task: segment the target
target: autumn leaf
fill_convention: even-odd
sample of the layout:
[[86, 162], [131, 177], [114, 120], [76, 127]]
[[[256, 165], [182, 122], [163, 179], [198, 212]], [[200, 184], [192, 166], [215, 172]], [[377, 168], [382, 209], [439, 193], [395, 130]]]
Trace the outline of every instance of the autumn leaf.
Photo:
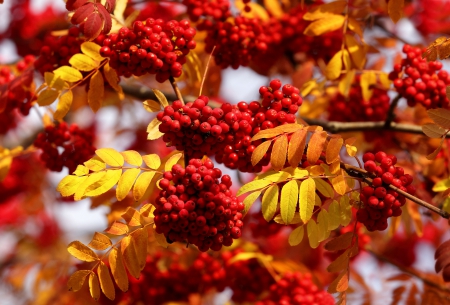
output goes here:
[[137, 168], [133, 168], [125, 171], [121, 176], [118, 182], [118, 185], [116, 189], [116, 196], [117, 200], [122, 201], [128, 194], [132, 188], [136, 180], [136, 179], [141, 171]]
[[67, 286], [70, 291], [75, 291], [73, 292], [79, 291], [82, 287], [86, 278], [92, 271], [90, 270], [79, 270], [72, 274], [67, 283]]
[[388, 13], [391, 19], [394, 23], [397, 23], [401, 18], [403, 14], [404, 0], [390, 0], [388, 3]]
[[342, 28], [345, 20], [345, 17], [341, 15], [330, 15], [325, 18], [314, 21], [304, 30], [304, 34], [310, 36], [319, 36], [328, 32], [330, 32]]
[[288, 225], [290, 224], [294, 216], [298, 200], [298, 196], [299, 188], [297, 181], [291, 180], [283, 186], [281, 191], [280, 206], [280, 210], [282, 218], [285, 224]]
[[98, 256], [90, 249], [85, 245], [82, 243], [78, 241], [74, 241], [69, 244], [67, 249], [70, 254], [76, 258], [83, 261], [89, 262], [93, 262], [99, 260]]
[[315, 193], [316, 185], [313, 178], [308, 178], [302, 182], [300, 186], [299, 197], [299, 206], [300, 216], [303, 222], [306, 223], [310, 220], [314, 206], [315, 202]]
[[262, 205], [261, 207], [263, 216], [265, 220], [269, 222], [271, 220], [272, 220], [276, 212], [278, 204], [279, 188], [277, 184], [275, 184], [267, 188], [262, 198]]
[[129, 289], [128, 288], [129, 282], [124, 263], [123, 258], [122, 252], [116, 248], [113, 248], [110, 253], [109, 256], [109, 262], [111, 270], [114, 280], [119, 288], [121, 290], [125, 292]]
[[112, 246], [112, 243], [110, 239], [105, 235], [101, 233], [97, 232], [96, 231], [91, 241], [88, 245], [90, 247], [97, 250], [104, 250]]
[[105, 295], [108, 299], [113, 300], [115, 299], [115, 290], [108, 267], [101, 261], [97, 269], [97, 271], [101, 289]]
[[288, 142], [287, 137], [286, 135], [282, 135], [276, 140], [275, 141], [272, 149], [271, 158], [271, 162], [270, 160], [273, 169], [275, 170], [279, 170], [283, 168], [286, 161], [286, 158], [288, 146]]
[[72, 90], [68, 90], [67, 92], [60, 96], [56, 111], [55, 111], [54, 115], [54, 119], [57, 120], [62, 120], [69, 111], [71, 107], [73, 99], [73, 94]]
[[304, 235], [304, 226], [299, 226], [291, 232], [289, 236], [288, 241], [291, 246], [295, 246], [299, 244], [300, 244], [303, 239]]
[[97, 112], [100, 108], [102, 104], [104, 95], [104, 80], [101, 72], [100, 71], [96, 71], [90, 80], [88, 94], [88, 101], [89, 105], [94, 112]]
[[120, 153], [128, 164], [140, 167], [142, 164], [143, 159], [141, 155], [136, 151], [130, 150], [126, 150], [128, 151], [120, 152]]
[[254, 166], [259, 163], [267, 152], [269, 148], [272, 143], [272, 141], [265, 141], [256, 147], [252, 154], [251, 159], [252, 165]]
[[156, 154], [150, 154], [142, 157], [146, 165], [150, 168], [155, 170], [159, 168], [161, 164], [161, 160], [159, 156]]

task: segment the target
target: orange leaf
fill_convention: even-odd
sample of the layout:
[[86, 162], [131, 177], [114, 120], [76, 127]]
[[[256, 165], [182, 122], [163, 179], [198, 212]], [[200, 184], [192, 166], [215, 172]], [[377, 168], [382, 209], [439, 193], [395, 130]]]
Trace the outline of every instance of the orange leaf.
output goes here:
[[67, 283], [67, 284], [69, 291], [75, 291], [73, 292], [79, 291], [82, 287], [86, 278], [92, 271], [88, 270], [79, 270], [72, 274], [71, 276]]
[[138, 259], [136, 251], [135, 243], [131, 236], [127, 236], [122, 239], [121, 244], [121, 250], [124, 258], [125, 264], [130, 274], [137, 279], [140, 275], [140, 268]]
[[129, 284], [127, 275], [124, 263], [123, 258], [122, 252], [117, 249], [118, 248], [113, 248], [110, 253], [109, 256], [109, 262], [111, 270], [111, 272], [113, 275], [115, 281], [120, 290], [124, 291], [125, 293], [128, 289]]
[[115, 290], [108, 267], [107, 267], [101, 260], [97, 270], [101, 289], [105, 295], [108, 299], [113, 300], [115, 299]]
[[342, 292], [348, 289], [348, 275], [347, 270], [344, 270], [343, 272], [339, 274], [339, 275], [329, 286], [327, 291], [330, 293]]
[[391, 19], [394, 23], [397, 23], [401, 18], [403, 14], [404, 0], [390, 0], [388, 3], [388, 13]]
[[121, 216], [127, 223], [130, 226], [139, 226], [141, 225], [140, 218], [141, 215], [140, 214], [138, 211], [131, 207], [128, 207], [125, 212]]
[[290, 165], [295, 168], [298, 167], [299, 163], [300, 163], [305, 149], [306, 143], [307, 130], [306, 129], [302, 129], [293, 133], [289, 142], [288, 149], [288, 160]]
[[127, 233], [128, 231], [128, 226], [125, 224], [121, 222], [117, 222], [116, 220], [110, 227], [105, 230], [105, 232], [114, 235], [123, 235]]
[[274, 144], [273, 147], [271, 155], [271, 164], [274, 170], [279, 170], [283, 168], [286, 161], [287, 150], [288, 148], [288, 143], [287, 136], [284, 134], [277, 139]]
[[97, 301], [98, 300], [100, 296], [100, 292], [99, 281], [97, 276], [95, 273], [91, 273], [89, 277], [89, 287], [91, 296]]
[[67, 249], [70, 254], [76, 258], [83, 261], [89, 262], [93, 262], [99, 260], [98, 256], [90, 249], [85, 245], [82, 243], [78, 241], [74, 241], [69, 244]]
[[105, 235], [101, 233], [97, 232], [96, 231], [91, 241], [88, 245], [90, 247], [97, 250], [104, 250], [111, 246], [112, 244], [111, 240]]
[[313, 133], [309, 142], [307, 152], [307, 159], [310, 164], [310, 165], [314, 165], [320, 157], [321, 154], [324, 149], [325, 144], [327, 136], [327, 134], [324, 130], [323, 132], [319, 132]]
[[272, 143], [272, 141], [266, 141], [257, 146], [253, 152], [251, 158], [252, 165], [254, 166], [258, 163], [259, 163], [266, 153]]
[[326, 153], [326, 160], [327, 164], [330, 164], [334, 162], [339, 159], [339, 154], [344, 141], [341, 137], [337, 138], [331, 138], [327, 146]]
[[325, 244], [325, 249], [332, 252], [341, 250], [346, 249], [350, 247], [353, 237], [353, 232], [347, 232], [329, 241]]
[[135, 248], [140, 270], [143, 270], [146, 264], [147, 251], [148, 241], [148, 229], [145, 227], [137, 230], [132, 233], [132, 237], [134, 240]]

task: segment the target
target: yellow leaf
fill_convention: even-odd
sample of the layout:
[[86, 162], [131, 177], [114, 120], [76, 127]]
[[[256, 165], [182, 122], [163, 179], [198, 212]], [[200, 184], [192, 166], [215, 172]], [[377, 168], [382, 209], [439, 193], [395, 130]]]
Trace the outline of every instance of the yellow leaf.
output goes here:
[[314, 220], [310, 220], [307, 225], [307, 231], [310, 247], [314, 249], [318, 247], [319, 243], [318, 238], [319, 238], [319, 234], [317, 225], [315, 221]]
[[282, 218], [286, 225], [290, 224], [294, 216], [297, 204], [299, 197], [298, 195], [299, 189], [297, 181], [291, 180], [283, 186], [281, 191], [280, 206], [280, 210]]
[[118, 92], [121, 92], [122, 90], [119, 84], [119, 78], [115, 70], [110, 67], [108, 62], [103, 66], [104, 75], [108, 83], [112, 88]]
[[319, 213], [317, 217], [318, 228], [319, 238], [319, 242], [320, 242], [328, 238], [330, 232], [328, 229], [328, 214], [326, 210], [322, 209]]
[[40, 106], [48, 106], [52, 104], [58, 97], [59, 95], [59, 91], [51, 90], [52, 89], [47, 89], [41, 92], [40, 92], [38, 97], [37, 102]]
[[341, 224], [342, 226], [346, 226], [351, 222], [352, 214], [352, 209], [350, 204], [349, 203], [349, 198], [346, 196], [342, 196], [340, 200], [340, 206], [341, 220]]
[[357, 34], [362, 38], [363, 38], [363, 32], [361, 28], [360, 23], [355, 19], [351, 17], [349, 17], [348, 20], [348, 28], [352, 31]]
[[140, 275], [140, 268], [136, 252], [135, 244], [134, 241], [131, 236], [127, 236], [122, 239], [121, 244], [121, 249], [125, 264], [130, 274], [137, 279]]
[[288, 161], [291, 166], [295, 168], [297, 168], [299, 164], [300, 163], [305, 150], [307, 134], [307, 130], [306, 129], [302, 129], [293, 133], [289, 142], [288, 149]]
[[313, 133], [309, 142], [307, 152], [307, 159], [310, 164], [310, 165], [314, 165], [319, 159], [321, 154], [324, 149], [327, 137], [327, 133], [324, 131], [320, 132]]
[[101, 260], [97, 270], [97, 271], [100, 283], [101, 289], [105, 295], [108, 299], [113, 300], [115, 299], [115, 290], [108, 267], [107, 267]]
[[325, 70], [325, 76], [330, 80], [334, 80], [338, 78], [339, 78], [342, 68], [342, 51], [338, 51], [332, 58], [327, 65], [326, 69]]
[[166, 237], [162, 234], [157, 234], [155, 233], [154, 235], [156, 240], [160, 246], [165, 247], [163, 248], [168, 248], [170, 244], [167, 241]]
[[159, 131], [159, 125], [162, 123], [156, 118], [154, 118], [149, 124], [147, 128], [147, 132], [148, 134], [147, 139], [150, 140], [155, 140], [163, 136], [165, 134]]
[[344, 271], [340, 273], [338, 277], [330, 284], [327, 291], [331, 294], [338, 292], [342, 292], [347, 290], [348, 288], [348, 275], [347, 270], [344, 270]]
[[303, 33], [306, 35], [311, 36], [319, 36], [325, 33], [336, 30], [342, 28], [345, 20], [345, 17], [341, 15], [330, 15], [325, 18], [314, 21], [310, 24], [308, 26], [304, 31]]
[[277, 209], [278, 203], [279, 189], [278, 185], [274, 184], [274, 185], [270, 186], [265, 192], [262, 198], [262, 212], [264, 219], [268, 222], [272, 220], [274, 216]]
[[341, 215], [339, 202], [335, 200], [333, 200], [328, 209], [328, 217], [329, 215], [328, 222], [328, 226], [329, 224], [328, 230], [333, 230], [339, 227], [341, 220]]
[[152, 90], [154, 93], [159, 102], [160, 102], [161, 106], [165, 108], [167, 106], [169, 106], [169, 104], [164, 94], [160, 91], [156, 89], [152, 89]]
[[357, 148], [354, 146], [346, 144], [346, 151], [349, 156], [354, 157], [355, 157], [357, 152]]
[[128, 150], [120, 153], [124, 158], [125, 162], [129, 163], [128, 164], [140, 167], [142, 164], [142, 160], [143, 162], [142, 156], [136, 151], [132, 150]]
[[52, 88], [58, 91], [62, 90], [64, 88], [68, 88], [67, 83], [61, 79], [62, 78], [56, 76], [51, 72], [45, 72], [44, 76], [45, 82], [46, 83], [48, 87]]
[[143, 228], [138, 229], [132, 233], [132, 237], [134, 240], [135, 247], [140, 271], [143, 270], [146, 264], [147, 253], [148, 239], [148, 231], [147, 227], [143, 227]]
[[110, 227], [105, 230], [106, 233], [119, 236], [128, 233], [128, 226], [125, 224], [124, 223], [115, 221]]
[[79, 291], [82, 287], [86, 278], [92, 271], [88, 270], [79, 270], [74, 273], [71, 276], [67, 283], [67, 286], [69, 290], [74, 292]]
[[426, 135], [431, 138], [441, 138], [446, 132], [446, 130], [434, 123], [427, 123], [422, 126], [422, 130], [424, 133]]
[[369, 101], [372, 96], [373, 91], [374, 90], [369, 87], [372, 87], [370, 86], [376, 84], [376, 76], [374, 72], [373, 71], [369, 71], [362, 74], [360, 78], [360, 83], [362, 92], [363, 100], [365, 101]]
[[293, 175], [289, 172], [286, 172], [285, 169], [282, 171], [276, 171], [270, 170], [266, 172], [261, 174], [254, 179], [258, 180], [262, 180], [260, 179], [267, 180], [273, 182], [280, 182], [285, 181]]
[[69, 59], [69, 63], [76, 69], [80, 71], [87, 71], [85, 72], [91, 71], [96, 68], [98, 67], [98, 63], [88, 56], [87, 55], [78, 53], [74, 55]]
[[282, 8], [278, 0], [264, 0], [264, 8], [272, 15], [277, 18], [281, 18], [282, 17], [284, 13]]
[[341, 137], [337, 138], [331, 138], [327, 146], [326, 151], [326, 163], [330, 164], [334, 162], [339, 159], [339, 154], [344, 141]]
[[73, 99], [73, 94], [72, 90], [68, 90], [67, 92], [60, 96], [59, 101], [57, 105], [57, 108], [54, 114], [54, 119], [57, 120], [62, 120], [66, 114], [67, 114], [71, 107]]
[[[300, 218], [300, 216], [298, 212], [295, 212], [294, 216], [291, 222], [290, 223], [291, 225], [298, 224], [303, 224], [303, 223]], [[282, 218], [281, 214], [278, 214], [274, 219], [275, 222], [281, 224], [286, 224]]]
[[90, 249], [85, 245], [82, 243], [78, 241], [74, 241], [69, 244], [67, 249], [70, 254], [76, 258], [83, 261], [89, 262], [93, 262], [99, 260], [98, 256]]
[[345, 38], [345, 43], [349, 53], [353, 61], [353, 62], [358, 69], [362, 69], [364, 66], [366, 59], [366, 52], [364, 47], [358, 43], [356, 39], [351, 35], [346, 33]]
[[266, 187], [272, 183], [271, 181], [265, 180], [254, 180], [242, 186], [238, 191], [236, 195], [236, 196], [240, 196], [248, 192], [250, 192], [262, 189]]
[[345, 8], [347, 4], [347, 1], [336, 1], [325, 4], [323, 4], [312, 9], [311, 11], [304, 14], [303, 19], [305, 20], [309, 20], [311, 21], [323, 18], [327, 18], [331, 15], [341, 14]]
[[262, 130], [252, 137], [251, 141], [255, 141], [261, 139], [268, 138], [272, 138], [282, 134], [283, 132], [282, 130], [275, 128], [269, 128], [271, 129]]
[[301, 92], [301, 96], [305, 97], [305, 96], [309, 95], [312, 91], [318, 87], [317, 81], [315, 80], [311, 80], [305, 83], [304, 83], [300, 91]]
[[100, 290], [99, 281], [97, 275], [94, 273], [90, 273], [89, 278], [89, 285], [90, 293], [93, 299], [98, 300], [100, 296]]
[[308, 178], [302, 182], [300, 186], [299, 199], [299, 208], [300, 216], [303, 222], [307, 223], [311, 218], [315, 203], [315, 193], [316, 185], [313, 178]]
[[115, 150], [111, 148], [101, 148], [103, 149], [98, 149], [95, 151], [96, 155], [100, 157], [105, 163], [111, 166], [118, 167], [122, 167], [124, 163], [124, 159], [122, 155], [118, 152]]
[[349, 93], [349, 91], [353, 82], [354, 77], [356, 72], [355, 70], [349, 70], [345, 75], [339, 82], [338, 89], [339, 87], [339, 91], [343, 96], [347, 97]]
[[59, 77], [63, 80], [69, 82], [77, 82], [83, 79], [81, 72], [74, 68], [67, 66], [62, 66], [53, 71], [54, 75], [58, 77]]
[[404, 2], [404, 0], [390, 0], [388, 3], [388, 13], [391, 19], [394, 23], [397, 23], [401, 18], [403, 14]]
[[84, 163], [84, 164], [89, 170], [96, 172], [103, 170], [106, 168], [106, 164], [102, 159], [97, 156], [95, 156]]
[[61, 195], [65, 197], [73, 195], [81, 184], [85, 181], [86, 181], [88, 177], [79, 177], [71, 175], [64, 177], [58, 185], [57, 187], [57, 191], [61, 193]]
[[139, 211], [142, 216], [145, 217], [151, 217], [149, 216], [153, 215], [153, 210], [154, 212], [155, 208], [152, 204], [144, 204], [140, 209]]
[[130, 226], [139, 226], [141, 225], [140, 216], [141, 216], [139, 212], [133, 208], [132, 207], [128, 207], [125, 212], [121, 216], [127, 223]]
[[124, 264], [122, 252], [117, 250], [116, 248], [113, 248], [110, 253], [109, 256], [109, 262], [111, 270], [111, 272], [115, 281], [117, 285], [121, 291], [126, 292], [128, 289], [129, 281], [128, 283], [128, 278]]
[[350, 247], [353, 239], [353, 232], [351, 231], [352, 232], [347, 232], [329, 241], [325, 244], [325, 249], [328, 251], [334, 252], [346, 249]]
[[288, 146], [288, 142], [287, 137], [286, 135], [282, 135], [276, 140], [275, 140], [272, 151], [271, 155], [271, 159], [270, 161], [273, 169], [275, 170], [279, 170], [283, 168], [285, 164]]
[[331, 178], [331, 182], [334, 189], [339, 195], [343, 195], [346, 193], [347, 189], [347, 185], [345, 177], [341, 172], [340, 174], [333, 178]]
[[164, 167], [165, 169], [165, 171], [171, 171], [173, 166], [178, 163], [178, 162], [181, 158], [183, 155], [183, 153], [179, 153], [172, 155], [166, 162]]
[[137, 201], [141, 199], [144, 195], [152, 179], [155, 175], [157, 173], [153, 172], [143, 172], [137, 179], [134, 185], [133, 190], [133, 194], [135, 201]]
[[157, 102], [153, 100], [147, 100], [143, 102], [144, 109], [149, 112], [157, 112], [161, 111], [161, 105]]
[[100, 55], [100, 50], [101, 46], [93, 42], [85, 42], [81, 44], [81, 51], [86, 55], [93, 59], [94, 60], [102, 62], [105, 58]]
[[7, 175], [11, 166], [13, 158], [10, 156], [8, 156], [1, 159], [0, 160], [0, 182], [4, 180]]
[[389, 80], [389, 76], [388, 73], [379, 73], [378, 76], [378, 78], [381, 84], [384, 89], [389, 90], [391, 85], [391, 80]]
[[252, 154], [251, 159], [252, 165], [254, 166], [262, 160], [264, 156], [267, 152], [269, 148], [272, 143], [272, 141], [265, 141], [256, 147]]
[[432, 191], [435, 192], [441, 192], [447, 190], [449, 187], [450, 189], [450, 179], [446, 179], [438, 182], [433, 186]]
[[136, 168], [126, 170], [122, 176], [120, 177], [116, 191], [116, 197], [118, 201], [121, 201], [127, 196], [131, 189], [136, 179], [140, 172], [140, 169]]
[[143, 157], [145, 164], [150, 168], [156, 170], [161, 166], [161, 162], [160, 157], [156, 154], [150, 154], [143, 156]]
[[334, 191], [330, 184], [325, 181], [321, 179], [313, 179], [313, 180], [315, 183], [317, 190], [324, 196], [328, 198], [330, 198], [334, 197]]
[[96, 71], [92, 77], [91, 76], [90, 83], [88, 93], [88, 102], [91, 109], [95, 112], [97, 112], [101, 106], [103, 101], [104, 93], [104, 82], [102, 74], [100, 71]]
[[301, 243], [302, 240], [304, 236], [304, 229], [303, 225], [301, 226], [300, 226], [295, 229], [290, 233], [288, 241], [291, 246], [295, 246]]
[[252, 206], [253, 204], [260, 195], [261, 193], [261, 191], [257, 191], [247, 195], [248, 196], [244, 199], [243, 203], [245, 207], [244, 212], [243, 210], [243, 215], [246, 215]]
[[443, 128], [446, 129], [450, 129], [450, 110], [448, 110], [443, 108], [439, 108], [437, 109], [431, 109], [427, 111], [427, 112], [429, 116], [435, 123], [439, 125]]
[[120, 178], [122, 174], [122, 170], [120, 169], [116, 169], [118, 170], [108, 170], [104, 176], [99, 180], [90, 185], [87, 189], [86, 187], [85, 193], [81, 196], [86, 196], [91, 197], [100, 195], [106, 192], [111, 189], [114, 185], [116, 185]]
[[103, 234], [96, 231], [91, 241], [88, 245], [90, 247], [97, 250], [104, 250], [112, 246], [112, 242], [111, 242], [110, 238]]

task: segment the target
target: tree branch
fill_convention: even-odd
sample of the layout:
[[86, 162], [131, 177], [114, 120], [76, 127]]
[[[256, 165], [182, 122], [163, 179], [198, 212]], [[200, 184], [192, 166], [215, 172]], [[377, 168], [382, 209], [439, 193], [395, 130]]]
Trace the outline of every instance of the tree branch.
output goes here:
[[388, 128], [392, 123], [395, 117], [394, 112], [397, 105], [401, 97], [401, 96], [399, 93], [393, 100], [390, 106], [386, 117], [385, 126], [386, 127]]
[[[357, 131], [373, 131], [380, 130], [396, 132], [400, 132], [425, 135], [423, 132], [421, 127], [416, 125], [400, 123], [391, 122], [389, 126], [386, 126], [386, 121], [370, 122], [347, 122], [327, 121], [315, 119], [312, 119], [301, 117], [302, 120], [310, 125], [315, 125], [322, 126], [326, 130], [332, 133], [348, 132]], [[447, 134], [447, 137], [450, 138], [450, 134]]]
[[169, 80], [176, 95], [178, 100], [180, 100], [184, 106], [184, 102], [183, 97], [179, 88], [173, 76], [171, 76], [170, 75]]

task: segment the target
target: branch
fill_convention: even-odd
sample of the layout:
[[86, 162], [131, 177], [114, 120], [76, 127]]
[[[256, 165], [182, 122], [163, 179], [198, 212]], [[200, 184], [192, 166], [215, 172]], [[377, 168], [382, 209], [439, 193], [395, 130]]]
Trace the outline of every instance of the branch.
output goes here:
[[173, 76], [170, 76], [169, 80], [176, 95], [178, 100], [180, 100], [184, 106], [184, 101], [180, 90]]
[[[421, 127], [416, 125], [410, 124], [399, 123], [391, 122], [387, 127], [385, 121], [371, 122], [347, 122], [327, 121], [315, 119], [311, 119], [303, 117], [301, 117], [302, 120], [310, 125], [315, 125], [322, 126], [326, 130], [332, 133], [348, 132], [357, 131], [373, 131], [380, 130], [396, 132], [400, 132], [425, 135], [423, 132]], [[450, 138], [450, 133], [446, 137]]]
[[402, 38], [401, 38], [397, 35], [388, 30], [379, 18], [377, 18], [376, 20], [375, 18], [374, 25], [376, 26], [382, 30], [389, 36], [396, 39], [397, 40], [402, 42], [402, 43], [411, 45], [411, 43], [410, 43]]
[[[393, 190], [407, 198], [413, 202], [422, 206], [436, 213], [442, 217], [449, 220], [450, 216], [446, 211], [442, 210], [437, 207], [422, 200], [390, 184], [388, 187], [389, 189]], [[371, 176], [375, 177], [369, 173], [364, 169], [341, 162], [341, 166], [350, 176], [355, 177], [362, 178], [366, 182], [371, 185], [372, 184], [372, 180]]]
[[394, 112], [397, 105], [401, 97], [401, 96], [399, 93], [393, 100], [390, 106], [386, 117], [385, 126], [386, 127], [388, 128], [392, 123], [392, 122], [395, 117]]

